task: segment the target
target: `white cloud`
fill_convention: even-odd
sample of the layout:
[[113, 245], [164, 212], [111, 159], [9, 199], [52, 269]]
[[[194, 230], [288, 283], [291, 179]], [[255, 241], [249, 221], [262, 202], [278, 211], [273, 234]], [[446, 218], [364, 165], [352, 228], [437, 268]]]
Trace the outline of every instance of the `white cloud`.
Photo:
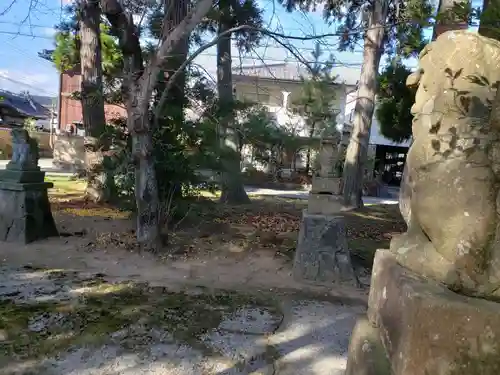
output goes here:
[[2, 69], [0, 72], [0, 89], [8, 90], [13, 92], [28, 91], [34, 94], [45, 95], [57, 95], [58, 89], [58, 74], [36, 73], [27, 74], [23, 72], [9, 69]]
[[53, 37], [57, 31], [55, 28], [51, 27], [44, 27], [39, 29], [42, 34], [44, 34], [45, 36], [52, 37]]

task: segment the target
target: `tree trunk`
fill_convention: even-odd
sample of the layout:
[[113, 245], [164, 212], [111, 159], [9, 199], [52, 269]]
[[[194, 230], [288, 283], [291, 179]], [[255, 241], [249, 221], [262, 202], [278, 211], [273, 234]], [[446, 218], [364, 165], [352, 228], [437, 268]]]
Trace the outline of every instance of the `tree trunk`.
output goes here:
[[[223, 154], [222, 162], [223, 170], [221, 178], [222, 190], [220, 202], [231, 204], [242, 204], [249, 203], [250, 200], [244, 188], [243, 181], [241, 174], [241, 155], [238, 149], [239, 144], [238, 135], [233, 129], [234, 117], [234, 103], [232, 83], [231, 40], [230, 34], [228, 34], [218, 40], [217, 47], [217, 85], [219, 100], [219, 109], [221, 114], [218, 127], [218, 134]], [[222, 16], [219, 25], [219, 34], [229, 29], [227, 20], [230, 9], [229, 2], [226, 0], [219, 1], [219, 9]]]
[[154, 163], [151, 127], [149, 123], [149, 105], [154, 87], [158, 82], [159, 71], [179, 42], [186, 37], [206, 15], [213, 5], [212, 0], [200, 0], [178, 26], [173, 29], [164, 28], [161, 42], [149, 63], [145, 67], [137, 28], [133, 23], [133, 16], [125, 11], [120, 0], [101, 0], [101, 6], [108, 20], [118, 36], [120, 48], [123, 54], [125, 78], [123, 88], [126, 94], [127, 114], [127, 125], [132, 137], [132, 149], [135, 166], [135, 191], [137, 210], [137, 240], [141, 245], [156, 249], [161, 246], [160, 205], [156, 173]]
[[363, 207], [362, 194], [362, 187], [365, 163], [367, 156], [371, 124], [375, 106], [375, 98], [377, 91], [377, 79], [380, 60], [382, 53], [385, 30], [384, 27], [388, 12], [388, 0], [374, 0], [364, 42], [363, 64], [358, 89], [358, 94], [354, 114], [352, 133], [346, 154], [343, 172], [343, 195], [345, 209], [358, 208]]
[[161, 247], [162, 243], [161, 232], [161, 212], [156, 173], [153, 152], [153, 146], [151, 134], [149, 129], [148, 104], [139, 99], [140, 87], [133, 83], [127, 110], [128, 115], [127, 122], [128, 129], [131, 129], [132, 141], [132, 150], [135, 168], [135, 193], [137, 212], [137, 227], [136, 234], [138, 242], [146, 249], [156, 250]]
[[106, 201], [110, 199], [111, 179], [108, 179], [103, 167], [103, 152], [107, 151], [109, 146], [102, 137], [105, 129], [105, 119], [102, 78], [102, 65], [100, 35], [100, 6], [98, 0], [82, 0], [80, 4], [80, 18], [79, 22], [81, 75], [81, 99], [83, 124], [85, 131], [85, 164], [87, 180], [86, 197], [96, 202]]
[[[155, 132], [157, 127], [168, 127], [172, 130], [172, 124], [180, 124], [184, 123], [184, 111], [187, 100], [185, 92], [186, 78], [185, 69], [176, 74], [172, 82], [170, 82], [167, 89], [167, 81], [170, 81], [174, 75], [180, 68], [187, 58], [189, 49], [189, 36], [185, 36], [176, 46], [171, 54], [165, 62], [163, 68], [160, 72], [157, 87], [157, 94], [155, 100], [159, 108], [155, 108]], [[165, 164], [157, 161], [156, 165], [158, 188], [160, 200], [176, 200], [182, 198], [181, 182], [172, 180], [172, 176], [166, 173]], [[167, 29], [174, 29], [188, 14], [188, 0], [176, 0], [175, 8], [170, 11], [167, 16]], [[163, 131], [162, 134], [166, 137], [162, 141], [165, 145], [170, 142], [169, 137], [174, 136], [171, 131]], [[165, 9], [170, 9], [170, 0], [165, 0]], [[169, 218], [162, 218], [168, 222]], [[161, 96], [165, 96], [163, 101]], [[169, 90], [165, 93], [162, 91]]]

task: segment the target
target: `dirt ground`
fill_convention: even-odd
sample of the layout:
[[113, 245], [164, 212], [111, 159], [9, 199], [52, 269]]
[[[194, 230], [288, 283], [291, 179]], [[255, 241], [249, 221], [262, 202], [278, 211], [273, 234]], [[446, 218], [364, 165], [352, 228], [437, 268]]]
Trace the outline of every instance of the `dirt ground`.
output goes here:
[[[5, 370], [1, 374], [94, 374], [89, 368], [109, 368], [95, 374], [129, 374], [117, 364], [129, 361], [126, 352], [131, 346], [134, 359], [129, 365], [133, 373], [154, 374], [295, 374], [298, 365], [303, 374], [322, 374], [336, 362], [334, 375], [343, 371], [349, 335], [356, 317], [366, 303], [371, 266], [375, 249], [387, 247], [392, 235], [405, 229], [396, 206], [370, 206], [361, 211], [345, 213], [348, 241], [356, 270], [365, 287], [355, 288], [344, 285], [315, 286], [293, 280], [291, 273], [301, 214], [307, 201], [270, 197], [253, 197], [250, 205], [228, 208], [207, 197], [189, 202], [170, 226], [167, 246], [159, 253], [142, 252], [135, 244], [134, 223], [129, 213], [115, 208], [88, 204], [80, 199], [84, 183], [56, 179], [51, 196], [53, 214], [61, 235], [24, 246], [3, 243], [0, 250], [0, 362]], [[264, 347], [246, 333], [246, 325], [259, 323], [269, 328], [257, 330]], [[175, 364], [185, 345], [189, 346], [189, 370]], [[244, 359], [238, 353], [248, 347], [252, 348]], [[314, 346], [314, 355], [299, 348]], [[238, 329], [222, 329], [229, 324], [237, 324]], [[254, 372], [256, 366], [270, 371]], [[227, 320], [236, 318], [238, 323], [231, 323]]]
[[[38, 267], [52, 269], [73, 269], [101, 273], [114, 280], [140, 280], [163, 286], [186, 285], [198, 285], [206, 287], [237, 289], [276, 289], [300, 292], [311, 292], [349, 299], [366, 298], [366, 288], [351, 290], [346, 286], [333, 286], [318, 287], [294, 281], [291, 276], [291, 267], [299, 228], [301, 213], [306, 206], [306, 201], [273, 197], [253, 197], [250, 205], [231, 207], [220, 205], [213, 199], [203, 198], [189, 203], [168, 231], [168, 246], [158, 254], [141, 252], [135, 245], [134, 223], [129, 214], [110, 207], [97, 206], [84, 203], [81, 199], [82, 183], [62, 179], [54, 181], [55, 187], [51, 194], [53, 213], [62, 236], [28, 245], [21, 249], [16, 245], [4, 244], [0, 253], [3, 261], [13, 265]], [[348, 241], [352, 254], [354, 264], [362, 282], [368, 283], [375, 249], [387, 247], [393, 233], [404, 231], [404, 225], [396, 205], [367, 206], [363, 211], [345, 213]]]

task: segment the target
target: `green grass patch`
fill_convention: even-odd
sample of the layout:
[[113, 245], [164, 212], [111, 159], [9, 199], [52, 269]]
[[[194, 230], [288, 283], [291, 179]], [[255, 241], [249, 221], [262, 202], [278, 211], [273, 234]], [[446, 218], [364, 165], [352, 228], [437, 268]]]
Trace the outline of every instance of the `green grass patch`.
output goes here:
[[54, 187], [51, 189], [49, 189], [49, 196], [57, 198], [77, 198], [82, 197], [85, 191], [86, 184], [84, 180], [76, 179], [72, 177], [62, 176], [55, 176], [51, 175], [45, 177], [45, 181], [53, 183]]

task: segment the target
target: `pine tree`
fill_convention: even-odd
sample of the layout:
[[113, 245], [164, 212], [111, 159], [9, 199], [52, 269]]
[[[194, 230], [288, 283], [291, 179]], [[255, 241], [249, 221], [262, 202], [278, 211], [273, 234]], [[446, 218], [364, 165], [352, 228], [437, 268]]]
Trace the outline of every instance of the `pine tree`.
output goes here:
[[412, 124], [413, 116], [411, 113], [411, 108], [415, 100], [415, 90], [406, 86], [406, 81], [412, 71], [400, 62], [389, 62], [380, 75], [379, 80], [379, 90], [377, 96], [377, 107], [375, 112], [380, 128], [381, 134], [385, 137], [395, 142], [402, 142], [411, 138], [412, 132]]
[[162, 245], [161, 227], [162, 219], [162, 209], [158, 189], [158, 181], [155, 166], [153, 135], [153, 127], [150, 121], [150, 111], [151, 99], [157, 83], [160, 71], [177, 46], [192, 32], [211, 9], [213, 5], [213, 0], [201, 0], [193, 5], [188, 15], [174, 24], [169, 22], [169, 13], [179, 11], [178, 2], [166, 2], [162, 3], [165, 13], [163, 24], [172, 27], [163, 27], [160, 40], [148, 62], [144, 62], [144, 53], [139, 40], [139, 26], [133, 22], [132, 14], [138, 14], [136, 10], [126, 9], [121, 1], [115, 0], [100, 0], [103, 13], [110, 24], [112, 33], [118, 38], [121, 51], [123, 55], [124, 68], [123, 89], [127, 110], [127, 126], [132, 138], [132, 148], [135, 171], [135, 193], [137, 212], [137, 238], [139, 243], [148, 248], [157, 249]]
[[[220, 199], [221, 203], [238, 204], [246, 203], [250, 201], [245, 191], [240, 169], [241, 165], [240, 154], [236, 148], [238, 135], [234, 127], [235, 100], [233, 92], [232, 75], [232, 45], [231, 40], [235, 38], [238, 48], [249, 51], [258, 44], [261, 36], [257, 29], [262, 26], [262, 13], [254, 0], [220, 0], [218, 8], [209, 14], [205, 22], [199, 26], [201, 31], [210, 31], [222, 35], [217, 41], [217, 86], [219, 110], [219, 119], [218, 134], [223, 154], [232, 156], [222, 158], [223, 170], [221, 176], [222, 193]], [[255, 28], [243, 29], [233, 33], [227, 31], [241, 25], [249, 25]]]
[[[302, 83], [300, 95], [297, 99], [292, 102], [292, 111], [304, 118], [310, 145], [313, 138], [319, 136], [325, 131], [336, 131], [336, 118], [339, 113], [338, 110], [333, 108], [336, 90], [334, 86], [334, 78], [331, 74], [333, 63], [332, 57], [327, 61], [322, 61], [323, 50], [322, 52], [319, 42], [312, 53], [312, 62], [309, 68], [308, 76], [302, 78]], [[311, 166], [311, 146], [308, 146], [306, 156], [306, 174], [309, 174]]]
[[[364, 2], [348, 2], [341, 0], [324, 0], [323, 5], [325, 18], [336, 21], [339, 25], [338, 29], [340, 50], [353, 50], [356, 43], [364, 40], [363, 63], [358, 88], [358, 97], [355, 108], [352, 134], [346, 154], [344, 169], [344, 205], [348, 208], [362, 207], [362, 191], [363, 169], [367, 154], [371, 124], [375, 106], [375, 97], [377, 92], [378, 70], [381, 57], [384, 52], [391, 52], [397, 46], [401, 51], [415, 49], [415, 43], [421, 40], [420, 36], [423, 28], [427, 25], [431, 10], [431, 6], [427, 1], [419, 0], [402, 1], [398, 0], [375, 0]], [[288, 10], [292, 10], [296, 8], [307, 9], [321, 2], [309, 0], [287, 0], [285, 4]]]
[[478, 31], [480, 35], [486, 36], [500, 41], [500, 0], [484, 0], [483, 3], [482, 11], [480, 15], [480, 23]]
[[106, 151], [110, 147], [103, 138], [105, 130], [105, 117], [103, 91], [103, 78], [100, 35], [100, 23], [101, 13], [99, 0], [81, 0], [77, 5], [78, 13], [79, 47], [80, 65], [82, 79], [80, 97], [81, 97], [83, 125], [85, 130], [85, 160], [87, 182], [86, 197], [96, 202], [106, 201], [110, 199], [111, 178], [104, 172], [101, 161], [95, 159], [102, 159], [102, 151]]

